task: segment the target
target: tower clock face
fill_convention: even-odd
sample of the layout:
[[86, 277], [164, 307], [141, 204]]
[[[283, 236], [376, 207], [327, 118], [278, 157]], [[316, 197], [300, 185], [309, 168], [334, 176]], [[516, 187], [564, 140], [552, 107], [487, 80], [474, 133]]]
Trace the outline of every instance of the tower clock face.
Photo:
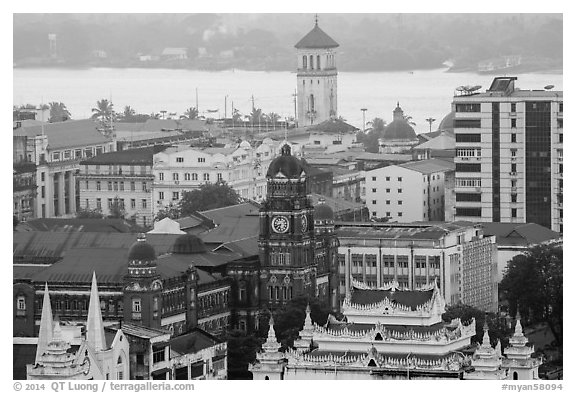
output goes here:
[[272, 228], [274, 232], [279, 233], [285, 233], [288, 231], [289, 227], [289, 222], [287, 218], [282, 216], [278, 216], [273, 218], [272, 223]]
[[302, 232], [306, 232], [306, 231], [308, 228], [308, 220], [306, 215], [302, 215], [301, 218], [301, 228]]

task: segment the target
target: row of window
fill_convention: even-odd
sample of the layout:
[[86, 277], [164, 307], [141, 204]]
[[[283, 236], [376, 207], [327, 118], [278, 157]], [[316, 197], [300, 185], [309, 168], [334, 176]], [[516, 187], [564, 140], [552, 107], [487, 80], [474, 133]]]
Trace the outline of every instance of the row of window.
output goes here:
[[293, 292], [292, 291], [292, 287], [280, 286], [269, 286], [268, 289], [269, 300], [274, 300], [279, 301], [284, 300], [288, 300], [292, 299]]
[[56, 161], [76, 159], [89, 158], [93, 157], [95, 151], [95, 156], [106, 152], [105, 146], [97, 146], [95, 147], [89, 147], [82, 149], [69, 150], [59, 151], [52, 152], [52, 161]]
[[[186, 181], [198, 181], [199, 179], [198, 174], [196, 173], [184, 173], [184, 175], [183, 179]], [[180, 179], [180, 174], [178, 173], [172, 173], [172, 180], [175, 181], [179, 181]], [[210, 181], [210, 174], [208, 173], [203, 173], [203, 181]], [[158, 173], [159, 181], [164, 181], [165, 177], [163, 172]], [[217, 181], [222, 181], [223, 179], [223, 174], [221, 173], [217, 173]]]
[[[126, 207], [125, 203], [125, 199], [121, 198], [107, 198], [107, 205], [108, 209], [112, 209], [117, 207], [122, 210]], [[102, 198], [96, 198], [96, 210], [102, 210]], [[130, 209], [137, 209], [137, 199], [130, 199]], [[147, 199], [141, 199], [141, 205], [140, 203], [142, 209], [147, 209]], [[90, 204], [89, 199], [85, 199], [86, 210], [91, 208]]]
[[[115, 175], [120, 175], [124, 174], [123, 165], [108, 165], [108, 170], [106, 174]], [[86, 165], [84, 169], [85, 174], [91, 173], [90, 169], [94, 167], [94, 173], [99, 174], [101, 173], [101, 165], [89, 165], [91, 166]], [[136, 174], [136, 165], [129, 165], [127, 174], [134, 175]], [[141, 175], [147, 175], [147, 166], [141, 165], [138, 167], [140, 168], [139, 173]]]
[[[126, 189], [124, 181], [107, 181], [107, 191], [125, 191]], [[144, 193], [149, 191], [147, 182], [141, 182], [139, 189], [140, 188]], [[102, 181], [95, 181], [95, 191], [102, 191]], [[130, 191], [136, 191], [137, 187], [137, 182], [133, 181], [130, 184]], [[90, 181], [85, 181], [85, 189], [90, 191]]]

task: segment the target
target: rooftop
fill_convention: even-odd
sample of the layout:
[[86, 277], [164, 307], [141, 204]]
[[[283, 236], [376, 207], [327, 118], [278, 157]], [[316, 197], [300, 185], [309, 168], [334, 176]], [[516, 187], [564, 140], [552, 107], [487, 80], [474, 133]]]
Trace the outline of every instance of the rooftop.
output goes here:
[[335, 134], [354, 133], [359, 129], [337, 118], [330, 118], [318, 124], [314, 125], [309, 128], [310, 131], [314, 131], [322, 133], [331, 134]]
[[437, 222], [423, 223], [408, 223], [404, 224], [396, 223], [392, 224], [370, 223], [339, 223], [336, 232], [340, 239], [347, 238], [373, 239], [392, 240], [439, 240], [452, 231], [462, 228], [472, 227], [477, 224], [465, 221], [456, 221], [448, 223]]
[[207, 348], [214, 346], [221, 343], [217, 338], [199, 328], [195, 328], [192, 332], [173, 338], [170, 343], [172, 351], [179, 355], [191, 353], [196, 353]]
[[52, 123], [46, 123], [44, 126], [40, 125], [35, 125], [27, 127], [22, 127], [14, 130], [14, 136], [23, 135], [31, 138], [45, 134], [48, 138], [48, 146], [50, 150], [65, 148], [77, 147], [95, 145], [108, 143], [111, 141], [103, 136], [97, 129], [97, 123], [91, 119], [83, 120], [70, 120], [62, 122]]
[[121, 328], [118, 326], [110, 327], [110, 329], [115, 330], [121, 329], [126, 335], [145, 339], [149, 339], [165, 335], [171, 335], [170, 331], [148, 327], [141, 325], [132, 324], [128, 323], [122, 323]]
[[21, 223], [19, 230], [24, 231], [65, 232], [95, 232], [118, 233], [130, 233], [137, 232], [141, 229], [135, 227], [131, 224], [122, 219], [114, 219], [108, 218], [104, 219], [94, 218], [74, 218], [70, 219], [52, 218], [40, 218]]
[[490, 223], [482, 223], [484, 235], [489, 236], [493, 235], [496, 236], [496, 242], [498, 245], [515, 246], [527, 246], [561, 238], [560, 234], [538, 224], [532, 223]]
[[112, 165], [153, 165], [153, 155], [166, 149], [168, 146], [157, 145], [156, 146], [118, 151], [101, 154], [79, 163], [82, 165], [103, 165], [107, 164]]
[[412, 290], [390, 290], [368, 289], [362, 289], [354, 288], [352, 294], [351, 303], [353, 304], [368, 305], [380, 302], [387, 298], [393, 303], [395, 303], [409, 307], [413, 310], [418, 306], [422, 305], [432, 299], [434, 293], [433, 289], [424, 291]]
[[382, 153], [378, 153], [364, 152], [357, 155], [356, 160], [373, 161], [411, 161], [413, 158], [411, 154], [402, 154]]
[[331, 48], [335, 48], [340, 45], [335, 41], [319, 27], [317, 23], [316, 23], [313, 29], [300, 40], [295, 46], [295, 48], [300, 49], [310, 49]]
[[201, 212], [202, 215], [210, 219], [216, 224], [215, 228], [200, 235], [202, 239], [205, 243], [225, 243], [248, 238], [258, 235], [260, 230], [259, 225], [259, 205], [252, 203], [245, 203]]
[[420, 172], [423, 174], [430, 174], [440, 172], [446, 172], [455, 170], [455, 164], [444, 160], [436, 159], [428, 159], [430, 160], [412, 161], [406, 163], [398, 164], [398, 166], [408, 169]]

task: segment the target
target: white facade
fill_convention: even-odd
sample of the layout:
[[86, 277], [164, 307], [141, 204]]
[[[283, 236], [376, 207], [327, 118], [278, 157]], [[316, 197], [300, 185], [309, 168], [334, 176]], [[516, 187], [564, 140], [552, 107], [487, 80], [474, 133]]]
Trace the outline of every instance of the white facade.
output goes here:
[[[563, 231], [563, 91], [530, 91], [514, 88], [514, 78], [496, 78], [492, 90], [478, 94], [463, 94], [454, 97], [452, 107], [455, 113], [454, 128], [456, 140], [455, 219], [488, 222], [506, 222], [515, 223], [534, 222], [559, 232]], [[507, 89], [498, 89], [497, 79], [510, 82]], [[542, 169], [546, 175], [540, 175]]]
[[464, 303], [488, 311], [497, 311], [498, 304], [496, 279], [497, 273], [496, 245], [494, 236], [483, 237], [480, 224], [464, 223], [458, 227], [446, 228], [449, 224], [404, 226], [400, 225], [386, 224], [369, 229], [361, 226], [344, 226], [336, 230], [340, 243], [338, 250], [341, 295], [347, 293], [353, 280], [365, 283], [372, 287], [379, 287], [390, 282], [398, 282], [401, 288], [415, 289], [436, 281], [442, 295], [448, 304]]
[[240, 197], [258, 201], [262, 201], [266, 194], [266, 173], [271, 162], [277, 155], [279, 151], [279, 144], [269, 139], [265, 139], [262, 144], [255, 148], [251, 147], [248, 142], [242, 142], [238, 148], [195, 148], [187, 146], [172, 147], [154, 155], [153, 173], [154, 177], [152, 202], [154, 214], [171, 204], [176, 204], [181, 200], [183, 192], [198, 189], [202, 184], [224, 181], [237, 192]]
[[365, 172], [366, 205], [370, 212], [370, 216], [374, 218], [389, 218], [390, 221], [399, 222], [430, 221], [444, 221], [445, 198], [444, 193], [444, 182], [446, 171], [440, 171], [429, 173], [423, 173], [418, 170], [406, 168], [401, 165], [392, 165]]

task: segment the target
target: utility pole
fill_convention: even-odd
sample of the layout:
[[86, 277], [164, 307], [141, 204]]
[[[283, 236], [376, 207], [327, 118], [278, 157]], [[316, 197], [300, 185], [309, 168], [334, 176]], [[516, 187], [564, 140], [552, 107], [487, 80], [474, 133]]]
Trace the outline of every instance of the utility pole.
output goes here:
[[224, 116], [225, 114], [224, 119], [228, 118], [227, 117], [227, 101], [228, 95], [225, 95], [225, 111]]
[[252, 104], [252, 110], [254, 113], [255, 107], [254, 101], [254, 97], [252, 94], [251, 98]]
[[200, 113], [199, 109], [198, 96], [198, 88], [195, 89], [196, 97], [196, 109], [199, 117]]
[[361, 110], [363, 114], [363, 127], [362, 131], [365, 132], [366, 121], [365, 120], [365, 114], [367, 110], [367, 108], [362, 108]]
[[425, 119], [428, 123], [429, 121], [430, 131], [431, 133], [432, 131], [431, 132], [432, 124], [435, 120], [436, 122], [436, 119], [430, 117], [430, 118]]
[[297, 94], [296, 89], [294, 93], [292, 96], [293, 96], [294, 108], [294, 120], [297, 128], [298, 125], [297, 122]]
[[232, 127], [234, 130], [234, 104], [232, 100], [231, 104], [232, 110]]

